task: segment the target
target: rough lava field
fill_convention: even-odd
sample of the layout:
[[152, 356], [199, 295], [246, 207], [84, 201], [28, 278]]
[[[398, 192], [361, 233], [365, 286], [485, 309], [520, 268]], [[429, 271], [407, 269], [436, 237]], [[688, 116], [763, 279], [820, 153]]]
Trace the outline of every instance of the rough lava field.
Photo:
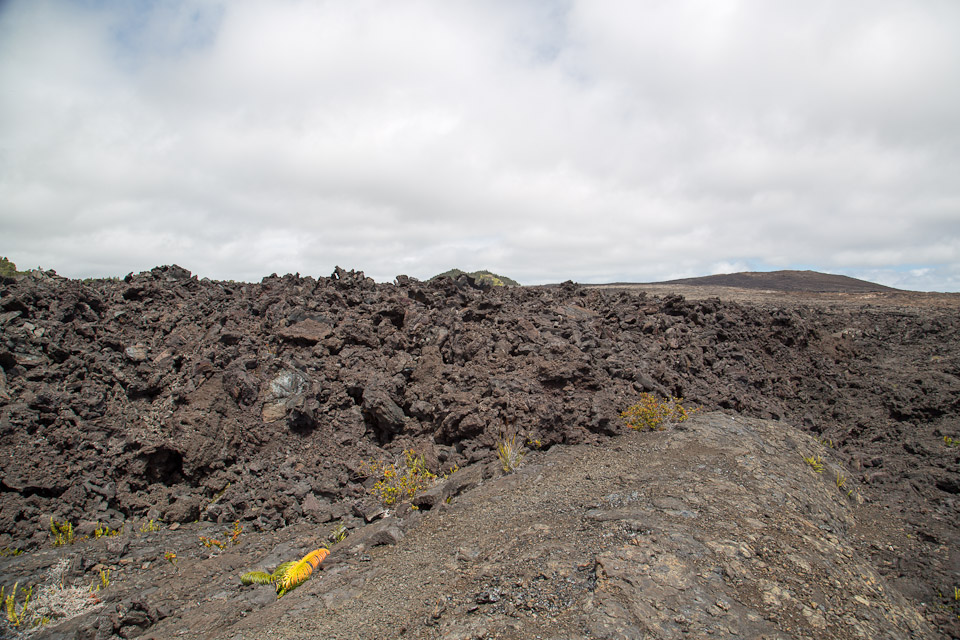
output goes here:
[[[31, 630], [0, 620], [0, 637], [105, 639], [110, 638], [960, 638], [960, 495], [960, 295], [804, 286], [802, 272], [774, 290], [681, 284], [488, 288], [466, 276], [422, 282], [403, 276], [387, 285], [339, 268], [328, 278], [272, 276], [254, 284], [201, 280], [174, 265], [114, 280], [77, 281], [40, 271], [0, 280], [0, 586], [34, 586], [32, 605], [52, 620]], [[385, 509], [372, 493], [371, 461], [393, 462], [412, 449], [440, 479], [424, 494]], [[702, 409], [689, 420], [657, 432], [632, 432], [618, 416], [644, 393], [681, 397]], [[299, 558], [325, 542], [332, 553], [305, 584], [278, 600], [271, 585], [241, 585], [240, 574]], [[497, 461], [497, 445], [512, 434], [530, 449], [518, 470], [506, 474]], [[77, 541], [53, 547], [50, 522], [72, 523]], [[329, 537], [338, 526], [348, 535], [339, 543]], [[819, 474], [803, 458], [822, 460]]]

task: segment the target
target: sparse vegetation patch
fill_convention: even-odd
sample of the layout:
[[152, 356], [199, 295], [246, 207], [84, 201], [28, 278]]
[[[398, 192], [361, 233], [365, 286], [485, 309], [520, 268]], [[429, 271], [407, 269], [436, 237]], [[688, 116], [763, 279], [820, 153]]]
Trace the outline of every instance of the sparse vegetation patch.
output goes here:
[[523, 459], [527, 452], [523, 445], [518, 443], [516, 436], [511, 436], [500, 441], [498, 445], [498, 459], [505, 473], [511, 473], [517, 469], [522, 463]]
[[815, 472], [819, 474], [824, 471], [824, 465], [822, 459], [820, 455], [815, 456], [811, 455], [803, 458], [804, 462]]
[[[237, 520], [233, 525], [232, 529], [223, 532], [224, 539], [212, 538], [202, 535], [198, 536], [199, 543], [208, 549], [215, 549], [222, 552], [229, 544], [236, 545], [240, 544], [240, 535], [242, 534], [243, 528]], [[168, 559], [175, 564], [176, 558], [175, 554], [168, 554], [173, 556], [172, 561], [169, 557]]]
[[72, 523], [66, 521], [59, 523], [51, 519], [50, 527], [52, 546], [57, 547], [73, 544], [79, 540], [75, 535]]
[[154, 532], [162, 530], [162, 524], [159, 522], [155, 522], [155, 520], [151, 518], [146, 522], [141, 524], [139, 529], [141, 533]]
[[94, 531], [94, 538], [98, 539], [102, 537], [114, 537], [122, 534], [124, 529], [123, 524], [119, 529], [113, 530], [107, 525], [102, 525], [98, 523], [97, 527]]
[[692, 415], [698, 412], [700, 408], [688, 408], [683, 405], [683, 399], [675, 397], [662, 400], [653, 394], [642, 393], [638, 402], [621, 413], [621, 417], [630, 428], [640, 431], [649, 430], [660, 430], [673, 423], [679, 423], [686, 420]]
[[428, 469], [422, 455], [418, 454], [412, 450], [404, 450], [401, 460], [388, 464], [378, 461], [371, 461], [365, 465], [365, 470], [369, 477], [379, 478], [369, 492], [380, 500], [384, 506], [390, 506], [410, 499], [422, 491], [426, 490], [435, 483], [437, 476]]
[[100, 570], [96, 580], [88, 586], [81, 585], [67, 586], [65, 578], [70, 561], [65, 558], [55, 565], [49, 568], [39, 583], [28, 587], [20, 587], [18, 582], [10, 591], [0, 586], [0, 600], [3, 604], [5, 624], [21, 632], [33, 630], [53, 622], [60, 622], [73, 617], [100, 603], [99, 592], [111, 586], [110, 570]]

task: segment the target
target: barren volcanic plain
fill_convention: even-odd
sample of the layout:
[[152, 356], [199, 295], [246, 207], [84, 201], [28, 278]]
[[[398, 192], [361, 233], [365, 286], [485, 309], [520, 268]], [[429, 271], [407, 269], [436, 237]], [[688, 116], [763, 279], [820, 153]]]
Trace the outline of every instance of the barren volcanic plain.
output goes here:
[[[254, 284], [201, 280], [178, 266], [166, 266], [118, 280], [76, 281], [39, 271], [0, 280], [0, 584], [11, 594], [15, 621], [4, 611], [0, 637], [106, 638], [956, 638], [960, 626], [960, 295], [835, 286], [836, 280], [804, 271], [740, 288], [718, 282], [488, 288], [466, 276], [422, 282], [402, 276], [387, 285], [339, 268], [328, 278], [272, 276]], [[412, 450], [437, 477], [433, 488], [387, 506], [375, 495], [382, 468]], [[619, 416], [645, 393], [701, 407], [690, 420], [660, 431], [632, 432]], [[324, 543], [331, 553], [303, 585], [278, 599], [272, 585], [242, 585], [240, 574], [297, 559]], [[504, 472], [496, 451], [511, 436], [528, 451], [516, 471]], [[68, 522], [74, 537], [55, 547], [52, 521], [63, 539]], [[34, 588], [24, 611], [23, 586]]]

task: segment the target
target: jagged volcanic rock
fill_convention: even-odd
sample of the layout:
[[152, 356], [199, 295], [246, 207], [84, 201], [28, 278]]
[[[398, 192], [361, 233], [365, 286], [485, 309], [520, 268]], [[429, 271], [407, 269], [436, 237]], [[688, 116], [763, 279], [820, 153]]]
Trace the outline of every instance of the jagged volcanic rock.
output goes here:
[[[952, 310], [913, 312], [787, 305], [771, 308], [583, 288], [570, 283], [546, 288], [482, 288], [466, 277], [424, 283], [400, 275], [394, 284], [377, 284], [359, 272], [337, 269], [330, 278], [271, 276], [256, 284], [199, 280], [181, 267], [161, 267], [120, 280], [74, 281], [38, 272], [0, 285], [0, 546], [35, 547], [46, 541], [49, 521], [104, 522], [117, 529], [127, 519], [242, 521], [252, 530], [269, 530], [295, 522], [357, 519], [351, 505], [366, 494], [363, 461], [395, 458], [405, 449], [417, 449], [436, 472], [491, 459], [505, 429], [542, 445], [591, 443], [622, 429], [618, 414], [644, 392], [681, 396], [708, 409], [733, 410], [753, 417], [789, 420], [831, 443], [857, 473], [869, 497], [921, 522], [935, 544], [957, 549], [959, 449], [943, 446], [943, 435], [959, 437], [960, 369], [957, 316]], [[956, 576], [958, 559], [947, 554], [929, 558], [922, 549], [896, 555], [904, 592], [922, 598], [921, 574]]]

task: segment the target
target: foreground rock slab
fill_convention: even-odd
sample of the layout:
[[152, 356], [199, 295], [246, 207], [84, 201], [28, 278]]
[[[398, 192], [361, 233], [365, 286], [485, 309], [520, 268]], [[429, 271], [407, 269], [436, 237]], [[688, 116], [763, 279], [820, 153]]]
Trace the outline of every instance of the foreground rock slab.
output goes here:
[[[577, 638], [927, 638], [939, 635], [904, 597], [890, 587], [860, 551], [871, 522], [855, 496], [837, 488], [835, 462], [819, 443], [785, 424], [710, 413], [663, 432], [630, 434], [610, 440], [607, 446], [577, 446], [535, 455], [518, 472], [487, 481], [451, 503], [423, 515], [396, 546], [342, 545], [341, 560], [288, 598], [264, 608], [211, 638], [222, 640], [245, 638]], [[822, 454], [825, 472], [817, 474], [802, 457]]]

